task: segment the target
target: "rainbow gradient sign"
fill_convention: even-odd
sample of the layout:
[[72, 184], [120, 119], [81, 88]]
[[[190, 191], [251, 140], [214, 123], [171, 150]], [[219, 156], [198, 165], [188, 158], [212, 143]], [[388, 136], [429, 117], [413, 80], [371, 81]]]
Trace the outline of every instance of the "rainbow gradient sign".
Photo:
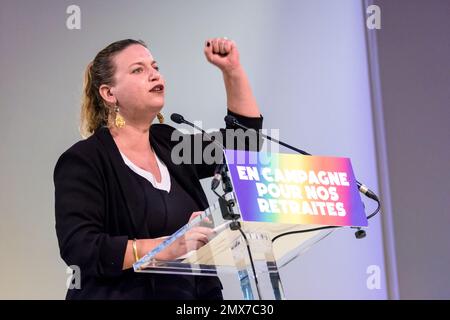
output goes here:
[[292, 154], [256, 152], [237, 150], [225, 150], [225, 155], [233, 186], [237, 199], [243, 221], [252, 221], [295, 224], [309, 224], [339, 226], [368, 226], [367, 220], [349, 158], [307, 156]]

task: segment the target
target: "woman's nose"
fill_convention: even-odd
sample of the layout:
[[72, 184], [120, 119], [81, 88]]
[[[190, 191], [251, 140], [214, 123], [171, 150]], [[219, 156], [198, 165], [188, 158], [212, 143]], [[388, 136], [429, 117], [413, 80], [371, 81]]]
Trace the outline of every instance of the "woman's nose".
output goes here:
[[158, 70], [152, 70], [154, 71], [150, 73], [149, 80], [151, 81], [155, 81], [159, 80], [161, 76]]

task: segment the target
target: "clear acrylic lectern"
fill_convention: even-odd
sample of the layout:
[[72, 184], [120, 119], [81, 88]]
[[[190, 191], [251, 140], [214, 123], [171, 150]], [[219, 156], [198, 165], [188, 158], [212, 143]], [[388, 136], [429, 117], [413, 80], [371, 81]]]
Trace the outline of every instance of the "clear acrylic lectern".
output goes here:
[[[308, 229], [314, 226], [308, 225], [272, 223], [264, 222], [247, 222], [240, 219], [232, 220], [226, 220], [229, 208], [227, 204], [229, 199], [222, 198], [207, 209], [199, 216], [194, 219], [170, 236], [164, 238], [162, 243], [133, 265], [135, 272], [213, 276], [219, 276], [225, 274], [235, 274], [240, 285], [242, 296], [234, 298], [247, 300], [262, 299], [285, 299], [282, 283], [280, 279], [279, 270], [288, 264], [303, 252], [331, 233], [333, 229], [303, 233], [298, 233], [279, 238], [272, 243], [273, 238], [282, 233], [298, 230]], [[199, 226], [212, 228], [214, 232], [208, 243], [197, 250], [190, 248], [180, 256], [174, 250], [174, 241], [183, 241], [188, 231]], [[239, 217], [239, 208], [237, 203], [233, 201], [235, 205], [234, 211]], [[228, 194], [232, 201], [233, 193]]]

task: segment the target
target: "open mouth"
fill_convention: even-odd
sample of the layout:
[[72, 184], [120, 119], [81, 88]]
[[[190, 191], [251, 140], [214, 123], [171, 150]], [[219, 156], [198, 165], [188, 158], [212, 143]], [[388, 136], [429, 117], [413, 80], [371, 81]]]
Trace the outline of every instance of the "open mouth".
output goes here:
[[157, 85], [151, 89], [150, 92], [163, 92], [164, 90], [164, 86], [162, 85]]

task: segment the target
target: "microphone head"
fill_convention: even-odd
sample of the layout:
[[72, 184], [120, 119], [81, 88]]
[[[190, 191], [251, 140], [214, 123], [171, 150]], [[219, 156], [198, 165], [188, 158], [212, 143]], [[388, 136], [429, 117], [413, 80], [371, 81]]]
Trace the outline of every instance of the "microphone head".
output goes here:
[[226, 115], [224, 119], [226, 123], [226, 124], [232, 127], [236, 126], [237, 122], [238, 123], [237, 119], [233, 116], [231, 115], [227, 115], [227, 117]]
[[179, 114], [175, 113], [172, 113], [170, 119], [171, 117], [171, 120], [178, 124], [184, 123], [185, 121], [183, 116]]

